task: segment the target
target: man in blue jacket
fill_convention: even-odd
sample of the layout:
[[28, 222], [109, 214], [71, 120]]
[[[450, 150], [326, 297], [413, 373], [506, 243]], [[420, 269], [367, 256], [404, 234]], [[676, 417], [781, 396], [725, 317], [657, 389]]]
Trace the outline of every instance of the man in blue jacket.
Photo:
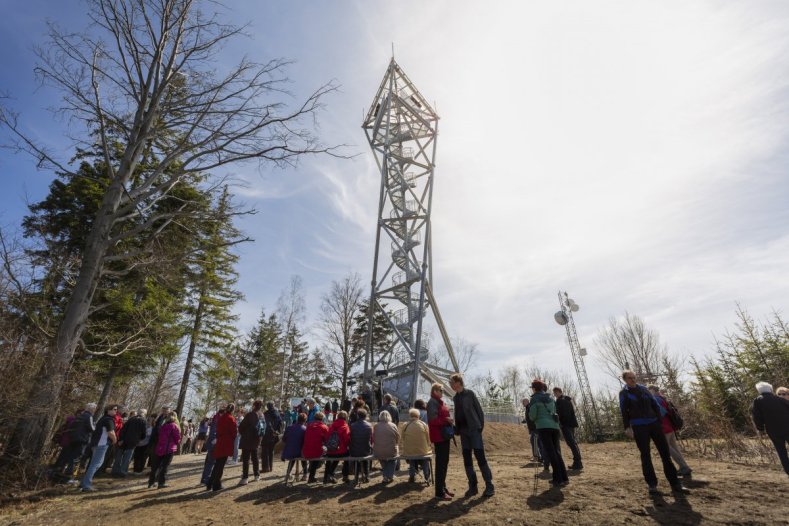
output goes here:
[[642, 471], [648, 486], [650, 494], [657, 494], [657, 479], [652, 462], [650, 450], [650, 440], [654, 442], [662, 461], [664, 473], [674, 492], [687, 492], [679, 481], [676, 468], [671, 460], [669, 446], [660, 424], [661, 409], [657, 402], [646, 387], [636, 383], [636, 377], [634, 372], [626, 369], [621, 375], [626, 384], [619, 394], [620, 407], [626, 436], [634, 438], [641, 454]]

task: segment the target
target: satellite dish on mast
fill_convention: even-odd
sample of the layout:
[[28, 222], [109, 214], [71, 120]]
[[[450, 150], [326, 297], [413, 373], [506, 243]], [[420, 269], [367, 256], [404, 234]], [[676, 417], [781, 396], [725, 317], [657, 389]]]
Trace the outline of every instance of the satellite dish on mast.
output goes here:
[[576, 312], [579, 310], [579, 306], [577, 304], [573, 303], [570, 305], [570, 309], [572, 312]]
[[569, 320], [566, 314], [562, 311], [558, 311], [554, 314], [554, 318], [556, 322], [556, 323], [563, 326], [567, 324]]
[[587, 349], [585, 348], [581, 348], [580, 351], [580, 356], [587, 356]]

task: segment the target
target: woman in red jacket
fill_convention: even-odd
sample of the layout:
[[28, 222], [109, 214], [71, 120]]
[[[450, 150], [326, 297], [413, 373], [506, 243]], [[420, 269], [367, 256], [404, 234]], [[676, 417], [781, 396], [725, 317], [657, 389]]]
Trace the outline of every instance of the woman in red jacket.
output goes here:
[[434, 446], [436, 458], [435, 477], [435, 498], [442, 500], [450, 500], [455, 495], [446, 488], [446, 477], [449, 459], [449, 439], [445, 434], [445, 428], [452, 428], [454, 423], [447, 408], [442, 399], [443, 388], [441, 384], [435, 382], [431, 389], [431, 397], [427, 405], [428, 420], [430, 439]]
[[235, 438], [238, 432], [236, 421], [233, 415], [235, 408], [233, 403], [227, 405], [224, 414], [221, 415], [217, 423], [217, 431], [216, 442], [212, 454], [216, 460], [207, 487], [208, 490], [219, 491], [222, 487], [221, 483], [224, 467], [228, 458], [233, 455], [234, 449]]
[[323, 413], [319, 412], [314, 415], [314, 420], [308, 424], [304, 437], [304, 444], [302, 450], [302, 457], [306, 459], [317, 459], [310, 461], [308, 483], [312, 483], [316, 482], [315, 473], [321, 463], [319, 459], [324, 455], [324, 447], [329, 434], [329, 428], [323, 423], [324, 417]]
[[[327, 450], [326, 456], [330, 458], [339, 458], [348, 456], [348, 448], [350, 441], [350, 429], [347, 422], [348, 414], [344, 411], [339, 411], [329, 430], [326, 442]], [[340, 461], [336, 460], [331, 460], [326, 462], [323, 483], [336, 483], [334, 476], [335, 470]], [[348, 478], [348, 462], [343, 462], [343, 468], [342, 472], [344, 481]]]

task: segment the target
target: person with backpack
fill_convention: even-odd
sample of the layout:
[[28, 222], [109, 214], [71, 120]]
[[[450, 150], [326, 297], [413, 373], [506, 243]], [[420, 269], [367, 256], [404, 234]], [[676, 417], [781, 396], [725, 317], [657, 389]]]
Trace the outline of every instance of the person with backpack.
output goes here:
[[178, 450], [181, 439], [180, 427], [177, 423], [176, 413], [171, 411], [159, 431], [155, 448], [155, 456], [152, 464], [148, 482], [148, 488], [152, 488], [154, 483], [158, 482], [157, 488], [162, 489], [167, 487], [166, 480], [167, 471], [175, 453]]
[[679, 481], [677, 471], [671, 459], [667, 440], [660, 423], [661, 409], [656, 400], [645, 386], [637, 384], [635, 373], [630, 370], [624, 370], [622, 375], [625, 385], [619, 394], [620, 409], [626, 436], [635, 440], [641, 456], [642, 471], [650, 494], [658, 494], [657, 484], [658, 482], [653, 465], [650, 450], [650, 442], [654, 442], [662, 461], [664, 473], [673, 491], [679, 493], [683, 493], [687, 491]]
[[661, 426], [664, 434], [667, 440], [671, 457], [680, 467], [677, 474], [687, 479], [692, 476], [692, 470], [685, 460], [680, 450], [678, 441], [675, 433], [681, 429], [683, 422], [675, 406], [661, 394], [659, 387], [651, 384], [648, 388], [662, 409], [664, 413], [661, 419]]
[[244, 417], [239, 426], [240, 442], [239, 442], [242, 453], [242, 475], [238, 485], [246, 485], [248, 481], [250, 458], [252, 462], [254, 480], [258, 481], [260, 477], [260, 470], [258, 452], [262, 437], [265, 431], [265, 422], [260, 418], [260, 414], [263, 404], [261, 400], [256, 400], [253, 404], [252, 408]]
[[56, 476], [60, 474], [62, 469], [65, 467], [63, 474], [69, 484], [77, 482], [73, 477], [75, 464], [83, 455], [88, 444], [95, 429], [95, 425], [93, 419], [93, 414], [97, 407], [95, 403], [90, 403], [85, 406], [83, 411], [73, 419], [66, 430], [68, 437], [68, 443], [63, 449], [58, 459], [53, 468], [53, 472]]
[[564, 461], [561, 454], [560, 437], [559, 431], [560, 427], [554, 399], [547, 392], [547, 385], [539, 379], [534, 379], [531, 385], [533, 395], [530, 401], [529, 412], [529, 417], [535, 424], [545, 454], [552, 468], [552, 486], [557, 487], [563, 487], [569, 484], [569, 479]]
[[[350, 440], [350, 429], [347, 420], [348, 415], [345, 411], [340, 411], [330, 427], [328, 437], [326, 441], [326, 456], [329, 458], [339, 458], [348, 456]], [[331, 460], [326, 462], [323, 481], [324, 484], [331, 483], [336, 483], [334, 476], [335, 470], [340, 461], [336, 460]], [[342, 475], [345, 481], [348, 477], [348, 461], [343, 463]]]
[[262, 472], [267, 473], [273, 471], [274, 446], [279, 442], [283, 429], [283, 423], [278, 411], [276, 410], [273, 402], [268, 402], [266, 410], [263, 415], [265, 426], [264, 434], [262, 438]]
[[302, 449], [302, 457], [309, 460], [309, 474], [308, 483], [316, 483], [315, 474], [321, 463], [321, 458], [324, 453], [325, 444], [329, 434], [329, 428], [323, 423], [324, 417], [323, 412], [317, 412], [314, 416], [314, 420], [308, 424], [305, 431], [303, 448]]

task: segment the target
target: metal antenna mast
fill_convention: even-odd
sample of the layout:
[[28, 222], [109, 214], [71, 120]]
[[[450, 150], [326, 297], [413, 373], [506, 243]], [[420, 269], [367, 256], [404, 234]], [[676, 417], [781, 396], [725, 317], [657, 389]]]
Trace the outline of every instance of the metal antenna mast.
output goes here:
[[[375, 377], [387, 377], [387, 389], [411, 405], [421, 394], [429, 396], [429, 383], [441, 382], [448, 394], [447, 376], [453, 372], [430, 363], [430, 350], [423, 329], [426, 314], [431, 313], [456, 372], [458, 365], [431, 289], [431, 208], [439, 117], [392, 57], [384, 77], [362, 125], [375, 158], [381, 176], [376, 239], [368, 318], [368, 339], [364, 365], [363, 383], [371, 383]], [[372, 337], [376, 310], [383, 313], [395, 336], [387, 349], [374, 351]], [[384, 305], [401, 305], [396, 312], [389, 312]]]
[[561, 310], [554, 315], [556, 322], [565, 327], [570, 348], [581, 391], [583, 408], [586, 422], [595, 440], [602, 441], [603, 435], [598, 413], [588, 378], [583, 358], [587, 354], [586, 349], [580, 347], [572, 312], [578, 312], [579, 307], [573, 300], [569, 298], [566, 292], [559, 291], [558, 297]]

